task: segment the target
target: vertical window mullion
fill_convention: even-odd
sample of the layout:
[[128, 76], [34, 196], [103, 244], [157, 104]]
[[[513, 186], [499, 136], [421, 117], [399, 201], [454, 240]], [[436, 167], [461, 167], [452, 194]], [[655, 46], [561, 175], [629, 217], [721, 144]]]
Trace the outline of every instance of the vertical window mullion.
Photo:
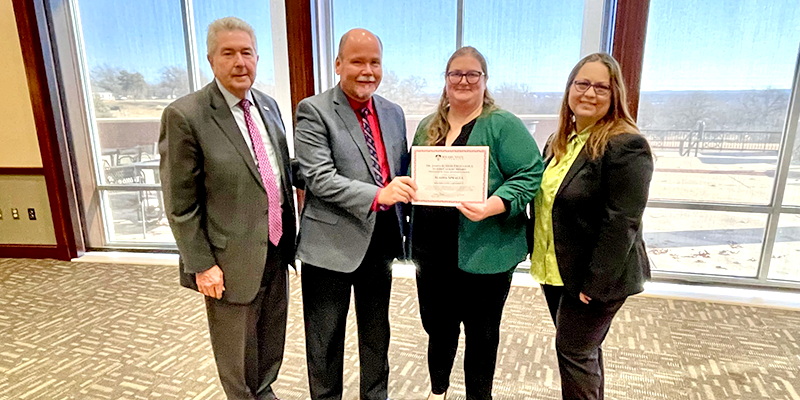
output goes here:
[[334, 86], [334, 71], [331, 67], [335, 59], [334, 52], [334, 48], [333, 27], [334, 21], [332, 0], [314, 0], [314, 20], [311, 27], [315, 30], [314, 38], [315, 42], [315, 58], [317, 77], [315, 84], [317, 93], [320, 93]]
[[200, 88], [200, 72], [197, 51], [196, 34], [196, 27], [194, 19], [193, 4], [192, 0], [181, 0], [183, 27], [185, 42], [185, 47], [189, 85], [189, 91], [194, 92]]
[[798, 130], [798, 125], [800, 117], [800, 49], [799, 47], [788, 109], [785, 121], [780, 149], [770, 205], [771, 211], [766, 228], [764, 244], [762, 250], [758, 273], [758, 280], [765, 283], [768, 279], [770, 263], [777, 234], [782, 205], [789, 173], [794, 146]]
[[456, 20], [457, 18], [456, 29], [456, 50], [463, 47], [463, 35], [464, 31], [463, 26], [465, 9], [464, 8], [464, 0], [457, 0], [457, 13]]
[[290, 156], [294, 156], [293, 123], [290, 81], [288, 46], [287, 41], [287, 29], [286, 12], [284, 0], [271, 0], [270, 3], [271, 10], [272, 48], [274, 64], [275, 78], [275, 99], [283, 111], [281, 114], [286, 131], [287, 141]]
[[584, 13], [581, 43], [581, 49], [580, 54], [581, 58], [587, 55], [603, 50], [604, 41], [605, 23], [606, 17], [604, 14], [606, 0], [584, 0]]

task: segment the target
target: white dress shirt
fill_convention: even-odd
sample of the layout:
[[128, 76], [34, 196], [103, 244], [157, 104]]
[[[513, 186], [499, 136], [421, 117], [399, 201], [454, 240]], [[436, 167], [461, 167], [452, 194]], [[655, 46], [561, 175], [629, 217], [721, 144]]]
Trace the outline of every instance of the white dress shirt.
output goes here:
[[[285, 201], [282, 188], [280, 169], [276, 153], [270, 140], [264, 123], [258, 108], [259, 106], [266, 107], [262, 105], [255, 104], [251, 91], [248, 90], [245, 97], [251, 102], [250, 113], [262, 139], [275, 179], [281, 198], [281, 204]], [[255, 154], [249, 132], [246, 123], [243, 110], [239, 105], [241, 99], [231, 93], [215, 79], [215, 81], [227, 103], [233, 115], [241, 133], [256, 164], [258, 167], [258, 161]]]

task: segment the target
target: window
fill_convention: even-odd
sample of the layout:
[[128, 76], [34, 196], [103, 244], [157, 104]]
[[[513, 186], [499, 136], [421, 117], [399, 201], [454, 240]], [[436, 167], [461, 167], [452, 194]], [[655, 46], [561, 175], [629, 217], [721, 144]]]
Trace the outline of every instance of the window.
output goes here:
[[[582, 58], [582, 30], [584, 23], [584, 0], [527, 2], [521, 1], [499, 1], [465, 0], [464, 44], [476, 47], [487, 59], [489, 74], [488, 87], [499, 106], [512, 112], [522, 119], [536, 139], [541, 149], [548, 138], [557, 128], [557, 118], [568, 76], [572, 68]], [[600, 51], [595, 44], [587, 53]]]
[[[81, 183], [88, 247], [171, 247], [175, 244], [166, 219], [160, 185], [158, 140], [161, 112], [172, 101], [209, 82], [214, 77], [207, 60], [206, 37], [208, 24], [218, 18], [236, 14], [255, 28], [260, 56], [255, 87], [276, 98], [283, 110], [285, 124], [291, 121], [289, 101], [288, 69], [283, 1], [257, 2], [253, 0], [240, 1], [176, 0], [163, 1], [149, 0], [131, 3], [122, 3], [97, 0], [72, 0], [66, 9], [56, 2], [52, 4], [53, 21], [68, 21], [65, 28], [56, 25], [56, 40], [62, 66], [81, 65], [78, 72], [63, 66], [64, 85], [83, 89], [83, 97], [75, 99], [67, 95], [72, 137]], [[287, 134], [291, 135], [291, 126], [287, 126]]]
[[[327, 37], [321, 28], [319, 41], [335, 49], [342, 34], [355, 27], [367, 28], [381, 37], [384, 47], [384, 78], [377, 93], [399, 104], [406, 113], [410, 140], [421, 118], [435, 111], [444, 86], [444, 72], [448, 58], [459, 45], [472, 45], [482, 52], [487, 59], [490, 78], [487, 85], [499, 105], [517, 114], [526, 124], [541, 147], [556, 127], [557, 113], [567, 76], [581, 56], [601, 50], [604, 0], [572, 0], [565, 2], [530, 1], [416, 0], [401, 2], [394, 1], [332, 0], [333, 37]], [[332, 65], [335, 54], [319, 62]], [[332, 77], [322, 76], [324, 82]]]
[[[240, 17], [250, 24], [256, 32], [259, 58], [254, 87], [273, 97], [276, 96], [275, 61], [274, 62], [270, 7], [265, 2], [252, 0], [236, 1], [195, 0], [193, 6], [196, 29], [195, 34], [196, 38], [198, 63], [201, 71], [200, 78], [201, 85], [207, 84], [213, 77], [213, 73], [209, 64], [206, 60], [207, 50], [207, 28], [210, 23], [219, 18], [231, 15]], [[245, 14], [241, 11], [247, 10]]]
[[767, 204], [771, 196], [783, 126], [788, 105], [800, 34], [800, 4], [793, 0], [766, 2], [737, 1], [651, 0], [647, 32], [638, 124], [658, 155], [651, 198], [662, 200], [682, 200], [724, 203]]
[[[334, 0], [333, 5], [333, 37], [329, 39], [333, 45], [334, 52], [338, 52], [338, 42], [342, 35], [353, 28], [364, 28], [379, 36], [384, 46], [383, 57], [383, 77], [377, 93], [398, 104], [403, 108], [407, 121], [409, 143], [421, 119], [435, 110], [443, 87], [443, 71], [450, 54], [455, 50], [456, 36], [456, 1], [413, 0], [400, 2], [391, 0], [368, 1], [360, 0]], [[321, 61], [333, 65], [333, 59]]]
[[[656, 167], [650, 194], [651, 205], [645, 213], [645, 238], [656, 270], [745, 277], [766, 284], [768, 279], [800, 280], [800, 271], [785, 262], [797, 248], [798, 235], [794, 234], [796, 215], [784, 214], [778, 219], [781, 207], [780, 193], [785, 186], [784, 204], [797, 204], [797, 168], [781, 155], [785, 124], [791, 99], [800, 40], [800, 4], [792, 0], [777, 0], [773, 2], [672, 0], [651, 0], [645, 49], [638, 124], [648, 138], [656, 156]], [[788, 168], [788, 183], [778, 178]]]
[[109, 242], [149, 241], [169, 242], [173, 239], [163, 213], [158, 177], [158, 153], [157, 146], [160, 114], [174, 98], [190, 93], [181, 21], [180, 2], [115, 3], [96, 0], [79, 0], [78, 6], [85, 61], [88, 72], [88, 97], [92, 99], [93, 144], [99, 185], [138, 187], [130, 190], [104, 190], [100, 192], [106, 235]]
[[791, 158], [783, 202], [784, 206], [791, 206], [800, 207], [800, 127], [795, 131], [795, 135], [793, 139]]
[[766, 214], [746, 213], [647, 208], [643, 220], [645, 232], [644, 237], [653, 270], [747, 277], [756, 277], [766, 225]]
[[800, 281], [800, 265], [797, 260], [800, 260], [800, 214], [784, 214], [780, 216], [780, 221], [771, 258], [769, 278], [779, 280]]

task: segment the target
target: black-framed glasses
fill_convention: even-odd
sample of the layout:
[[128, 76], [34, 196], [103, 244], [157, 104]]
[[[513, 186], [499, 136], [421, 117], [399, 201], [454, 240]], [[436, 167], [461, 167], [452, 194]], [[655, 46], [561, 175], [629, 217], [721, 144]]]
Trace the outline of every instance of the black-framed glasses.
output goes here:
[[594, 87], [595, 94], [602, 97], [609, 96], [612, 90], [610, 85], [602, 83], [592, 83], [586, 80], [576, 80], [572, 82], [574, 87], [579, 93], [583, 93], [589, 90], [590, 87]]
[[462, 81], [462, 77], [466, 77], [467, 84], [476, 84], [485, 73], [481, 71], [468, 71], [464, 72], [455, 70], [446, 73], [448, 81], [452, 84], [457, 84]]

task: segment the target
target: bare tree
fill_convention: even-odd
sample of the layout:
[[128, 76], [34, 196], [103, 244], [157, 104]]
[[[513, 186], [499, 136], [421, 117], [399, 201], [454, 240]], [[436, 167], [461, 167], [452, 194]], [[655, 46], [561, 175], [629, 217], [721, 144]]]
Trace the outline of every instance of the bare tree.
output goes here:
[[740, 97], [732, 119], [736, 122], [737, 129], [772, 130], [781, 130], [784, 121], [789, 101], [790, 91], [777, 89], [767, 89], [750, 91]]
[[141, 73], [137, 72], [129, 72], [126, 70], [122, 70], [119, 74], [118, 79], [120, 86], [123, 95], [129, 98], [144, 98], [147, 94], [150, 88], [149, 84], [146, 81]]
[[176, 98], [189, 93], [189, 86], [188, 73], [185, 68], [177, 66], [169, 66], [161, 69], [160, 74], [161, 72], [160, 80], [157, 86], [159, 89], [159, 97], [166, 98]]
[[427, 85], [426, 79], [412, 75], [401, 80], [395, 72], [386, 70], [384, 73], [378, 92], [378, 94], [401, 105], [401, 106], [407, 114], [424, 114], [432, 112], [435, 108], [435, 104], [438, 99], [438, 94], [434, 95], [423, 92]]
[[90, 73], [90, 80], [92, 88], [95, 92], [99, 92], [103, 91], [111, 93], [115, 97], [122, 95], [121, 87], [118, 78], [121, 71], [119, 68], [109, 66], [108, 64], [103, 64], [103, 65], [93, 68]]

